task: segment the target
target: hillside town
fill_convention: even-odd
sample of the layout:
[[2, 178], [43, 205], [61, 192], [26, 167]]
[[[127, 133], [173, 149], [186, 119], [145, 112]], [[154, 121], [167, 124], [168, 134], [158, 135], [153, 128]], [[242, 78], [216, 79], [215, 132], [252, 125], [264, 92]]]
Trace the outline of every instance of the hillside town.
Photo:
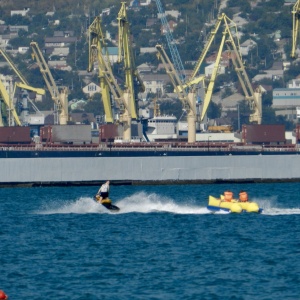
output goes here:
[[[269, 1], [247, 1], [248, 7], [238, 1], [234, 7], [231, 1], [212, 1], [210, 12], [202, 12], [205, 16], [202, 21], [203, 26], [199, 28], [196, 43], [194, 37], [189, 36], [189, 16], [174, 5], [165, 5], [163, 16], [153, 0], [134, 0], [127, 4], [131, 33], [130, 37], [134, 51], [136, 68], [145, 88], [138, 95], [139, 114], [141, 118], [151, 119], [160, 115], [174, 116], [176, 121], [186, 122], [187, 115], [184, 110], [164, 65], [157, 57], [156, 45], [161, 43], [169, 51], [169, 34], [179, 51], [184, 68], [186, 79], [191, 75], [218, 19], [225, 12], [231, 16], [230, 20], [235, 24], [237, 45], [253, 90], [259, 89], [262, 97], [262, 124], [284, 124], [289, 129], [294, 128], [300, 116], [300, 83], [297, 58], [300, 51], [296, 46], [294, 60], [290, 57], [293, 23], [292, 12], [297, 0], [272, 1], [283, 5], [277, 10], [270, 11], [273, 17], [280, 14], [284, 16], [284, 26], [271, 28], [266, 31], [256, 32], [253, 23], [254, 13], [264, 9]], [[69, 90], [67, 104], [70, 115], [68, 123], [75, 124], [101, 124], [106, 122], [97, 63], [87, 72], [88, 56], [88, 29], [94, 18], [85, 12], [80, 20], [75, 22], [76, 15], [69, 14], [67, 23], [55, 9], [33, 16], [30, 6], [19, 10], [11, 10], [9, 16], [0, 21], [0, 48], [11, 60], [19, 72], [25, 75], [32, 86], [46, 89], [46, 85], [39, 73], [38, 63], [32, 59], [30, 41], [37, 41], [51, 71], [58, 87], [66, 86]], [[210, 126], [226, 126], [235, 130], [241, 130], [241, 124], [248, 124], [251, 109], [232, 65], [233, 53], [223, 48], [218, 59], [219, 45], [222, 31], [207, 50], [204, 62], [198, 72], [208, 83], [217, 68], [211, 99], [206, 115], [199, 130], [205, 131]], [[117, 26], [117, 14], [119, 7], [113, 6], [102, 9], [99, 13], [104, 30], [110, 64], [120, 85], [125, 85], [118, 62], [119, 56]], [[44, 117], [43, 124], [54, 124], [58, 121], [55, 112], [55, 105], [48, 90], [43, 96], [32, 90], [28, 91], [30, 99], [27, 110], [31, 111], [38, 110]], [[11, 95], [19, 76], [12, 69], [12, 64], [0, 54], [0, 78], [6, 90]], [[207, 87], [199, 82], [197, 92], [197, 108], [201, 111]], [[22, 101], [18, 97], [25, 97], [20, 90], [12, 101], [21, 112]], [[38, 28], [35, 19], [40, 19], [42, 26]], [[147, 15], [143, 14], [147, 9], [154, 13]], [[136, 20], [129, 18], [135, 15], [139, 15]], [[182, 56], [181, 49], [187, 49]], [[243, 12], [244, 6], [249, 12]], [[164, 17], [167, 23], [162, 23]]]

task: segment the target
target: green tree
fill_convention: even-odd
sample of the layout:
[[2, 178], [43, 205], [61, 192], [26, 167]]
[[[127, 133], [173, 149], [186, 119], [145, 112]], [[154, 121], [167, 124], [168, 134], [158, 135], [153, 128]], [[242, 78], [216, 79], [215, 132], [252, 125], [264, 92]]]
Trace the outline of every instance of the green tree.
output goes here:
[[262, 124], [276, 124], [277, 122], [275, 112], [273, 108], [264, 106], [266, 107], [263, 107], [262, 116]]
[[207, 116], [209, 119], [213, 119], [220, 118], [221, 116], [222, 109], [222, 105], [221, 104], [217, 104], [212, 101], [211, 101], [207, 111]]
[[17, 37], [10, 40], [9, 42], [12, 47], [16, 49], [20, 46], [22, 45], [25, 46], [29, 45], [31, 41], [31, 39], [27, 37], [23, 36], [24, 37]]
[[180, 100], [176, 99], [177, 100], [165, 100], [160, 102], [160, 110], [162, 114], [170, 115], [174, 115], [179, 120], [181, 116], [183, 113], [182, 104]]
[[85, 106], [85, 112], [88, 113], [94, 113], [94, 115], [104, 115], [104, 109], [101, 94], [97, 93], [96, 93], [91, 100], [89, 100]]
[[7, 17], [4, 18], [6, 24], [13, 25], [30, 25], [30, 21], [28, 17], [23, 17], [22, 15], [16, 14], [18, 15], [15, 15]]
[[262, 103], [263, 107], [271, 107], [273, 102], [273, 95], [272, 91], [268, 91], [268, 92], [263, 94], [262, 97]]

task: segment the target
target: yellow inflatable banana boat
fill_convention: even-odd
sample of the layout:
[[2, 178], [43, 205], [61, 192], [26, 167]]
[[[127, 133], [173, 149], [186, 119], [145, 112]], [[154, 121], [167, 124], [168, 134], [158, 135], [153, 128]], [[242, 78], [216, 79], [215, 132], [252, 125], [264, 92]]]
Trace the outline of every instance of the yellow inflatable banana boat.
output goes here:
[[212, 196], [209, 196], [209, 199], [207, 209], [213, 212], [221, 211], [225, 211], [233, 213], [249, 212], [250, 213], [261, 213], [263, 209], [259, 208], [259, 207], [257, 203], [248, 201], [243, 202], [235, 199], [231, 199], [230, 201], [225, 200], [223, 196], [219, 197], [221, 198], [216, 198]]

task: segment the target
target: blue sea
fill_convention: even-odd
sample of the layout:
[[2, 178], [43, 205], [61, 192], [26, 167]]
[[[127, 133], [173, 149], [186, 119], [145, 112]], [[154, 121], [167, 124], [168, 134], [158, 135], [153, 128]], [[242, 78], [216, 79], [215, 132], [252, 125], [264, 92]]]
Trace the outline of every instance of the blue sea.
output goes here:
[[[28, 299], [32, 300], [51, 299], [61, 300], [128, 299], [241, 299], [249, 300], [258, 299], [300, 299], [300, 183], [217, 184], [140, 186], [111, 186], [110, 199], [121, 208], [120, 212], [112, 213], [91, 198], [99, 190], [96, 186], [68, 187], [0, 188], [0, 288], [9, 296], [9, 300]], [[256, 201], [264, 209], [262, 214], [246, 214], [210, 213], [206, 208], [208, 195], [218, 196], [229, 188], [237, 195], [240, 189], [246, 189], [252, 201]]]

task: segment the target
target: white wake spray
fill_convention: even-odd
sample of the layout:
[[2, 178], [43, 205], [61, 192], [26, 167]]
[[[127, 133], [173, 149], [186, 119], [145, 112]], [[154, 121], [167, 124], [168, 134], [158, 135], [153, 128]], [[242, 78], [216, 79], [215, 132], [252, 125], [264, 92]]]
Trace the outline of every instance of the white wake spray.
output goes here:
[[[120, 208], [120, 212], [113, 212], [108, 210], [100, 204], [95, 202], [91, 197], [80, 197], [79, 199], [66, 201], [62, 203], [54, 200], [43, 205], [43, 207], [34, 213], [39, 214], [87, 214], [91, 213], [106, 214], [146, 213], [151, 213], [155, 212], [179, 214], [212, 214], [206, 207], [207, 203], [196, 204], [200, 199], [188, 199], [179, 203], [168, 197], [164, 197], [154, 193], [148, 194], [145, 192], [139, 192], [117, 201], [112, 202]], [[262, 215], [283, 215], [300, 214], [300, 208], [277, 208], [277, 200], [275, 196], [273, 197], [263, 199], [259, 198], [252, 199], [252, 201], [257, 202], [263, 210]], [[217, 212], [217, 214], [228, 214], [228, 212], [222, 211]]]
[[209, 213], [205, 206], [200, 206], [185, 202], [179, 203], [174, 202], [174, 200], [167, 197], [163, 197], [159, 195], [154, 193], [150, 194], [144, 192], [140, 192], [122, 199], [115, 204], [121, 208], [120, 213], [126, 213], [137, 212], [142, 213], [161, 212], [165, 212], [177, 214], [205, 214]]
[[81, 197], [74, 201], [67, 201], [62, 204], [55, 201], [49, 202], [36, 212], [38, 214], [68, 214], [72, 213], [76, 214], [99, 213], [118, 214], [131, 213], [135, 212], [140, 213], [163, 212], [178, 214], [206, 214], [211, 213], [207, 210], [206, 205], [195, 205], [191, 203], [184, 202], [180, 203], [175, 203], [174, 200], [167, 197], [163, 197], [157, 194], [148, 194], [144, 192], [140, 192], [126, 197], [118, 201], [113, 201], [113, 204], [116, 205], [120, 208], [120, 212], [113, 212], [108, 210], [100, 204], [96, 203], [91, 197]]
[[253, 198], [252, 201], [258, 203], [259, 207], [263, 209], [263, 210], [262, 214], [267, 215], [285, 215], [300, 214], [300, 208], [281, 208], [277, 207], [279, 204], [277, 198], [277, 196], [272, 196], [274, 197], [262, 198], [264, 199], [258, 198]]

